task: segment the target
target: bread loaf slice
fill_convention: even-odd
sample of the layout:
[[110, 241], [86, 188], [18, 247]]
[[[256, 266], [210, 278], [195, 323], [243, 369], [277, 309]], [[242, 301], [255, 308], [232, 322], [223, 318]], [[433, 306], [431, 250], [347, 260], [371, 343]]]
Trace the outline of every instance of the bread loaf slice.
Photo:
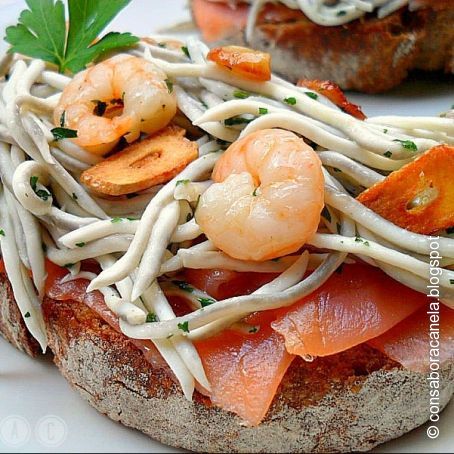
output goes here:
[[[338, 452], [366, 451], [379, 444], [398, 437], [424, 423], [428, 418], [428, 388], [426, 375], [405, 370], [401, 366], [367, 345], [362, 345], [336, 355], [315, 359], [311, 364], [299, 358], [295, 360], [284, 377], [265, 420], [257, 427], [246, 427], [236, 415], [212, 406], [208, 398], [196, 392], [193, 402], [187, 402], [164, 362], [149, 365], [139, 350], [123, 335], [115, 331], [85, 305], [72, 301], [57, 301], [47, 298], [43, 305], [50, 346], [57, 366], [68, 381], [92, 406], [112, 419], [140, 431], [166, 444], [199, 452]], [[1, 333], [17, 347], [33, 355], [38, 352], [37, 345], [27, 332], [18, 312], [6, 275], [0, 275]], [[448, 403], [454, 393], [454, 363], [449, 363], [442, 369], [441, 394], [440, 401], [442, 408]]]
[[5, 273], [0, 273], [0, 333], [13, 345], [20, 350], [34, 357], [38, 355], [40, 351], [40, 348], [38, 343], [31, 335], [28, 331], [22, 318], [22, 316], [15, 302], [11, 286]]
[[[196, 392], [192, 403], [186, 400], [165, 366], [152, 367], [125, 336], [113, 330], [85, 306], [74, 302], [58, 302], [47, 299], [44, 305], [44, 309], [50, 344], [56, 363], [65, 377], [94, 407], [114, 420], [139, 430], [166, 444], [199, 452], [343, 452], [368, 450], [379, 444], [400, 436], [428, 420], [428, 388], [425, 374], [409, 372], [366, 344], [330, 357], [319, 358], [311, 363], [296, 358], [285, 376], [265, 420], [257, 427], [245, 427], [237, 416], [212, 406], [209, 399]], [[444, 407], [454, 393], [454, 364], [445, 365], [442, 374], [441, 402]]]
[[[331, 80], [346, 90], [355, 90], [368, 93], [384, 92], [400, 84], [412, 69], [435, 70], [443, 70], [450, 73], [454, 73], [454, 2], [433, 2], [433, 4], [416, 11], [411, 12], [405, 7], [382, 19], [369, 15], [341, 26], [328, 27], [318, 25], [309, 20], [302, 12], [289, 9], [282, 4], [264, 6], [264, 12], [260, 15], [250, 42], [246, 42], [243, 30], [212, 44], [217, 45], [232, 44], [243, 45], [271, 53], [273, 70], [294, 83], [299, 79], [312, 79]], [[194, 9], [193, 14], [196, 25], [203, 31], [205, 23], [199, 9], [199, 14]], [[222, 5], [220, 12], [229, 6]]]

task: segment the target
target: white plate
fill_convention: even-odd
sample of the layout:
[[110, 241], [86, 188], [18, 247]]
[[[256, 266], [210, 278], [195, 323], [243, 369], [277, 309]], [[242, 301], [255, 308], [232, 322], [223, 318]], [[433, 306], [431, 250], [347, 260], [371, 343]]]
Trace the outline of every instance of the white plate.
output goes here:
[[[0, 339], [0, 452], [100, 452], [183, 452], [162, 445], [135, 431], [113, 422], [100, 414], [80, 398], [79, 394], [71, 388], [59, 373], [49, 358], [33, 360], [20, 353], [4, 341]], [[419, 80], [407, 83], [388, 94], [373, 97], [359, 94], [352, 95], [353, 101], [361, 103], [366, 114], [373, 115], [394, 113], [424, 115], [438, 114], [453, 104], [452, 88], [447, 81], [441, 82], [432, 77], [425, 81]], [[190, 18], [184, 0], [133, 0], [132, 4], [111, 25], [116, 31], [131, 31], [137, 34], [149, 34], [161, 28]], [[441, 434], [435, 441], [427, 438], [424, 426], [399, 439], [379, 447], [375, 452], [452, 452], [454, 441], [452, 422], [454, 418], [454, 406], [452, 403], [442, 416], [439, 426]], [[13, 24], [24, 5], [23, 1], [11, 0], [0, 0], [0, 34], [8, 24]], [[13, 441], [23, 442], [15, 447]], [[2, 42], [0, 50], [4, 49]]]

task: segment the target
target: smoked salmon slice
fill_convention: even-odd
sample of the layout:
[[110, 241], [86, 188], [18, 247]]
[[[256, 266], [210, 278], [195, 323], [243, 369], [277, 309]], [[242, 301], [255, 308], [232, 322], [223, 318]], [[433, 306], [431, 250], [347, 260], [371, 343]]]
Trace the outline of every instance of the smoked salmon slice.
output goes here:
[[[95, 291], [87, 293], [86, 290], [90, 282], [84, 278], [66, 282], [61, 282], [61, 279], [68, 274], [68, 270], [54, 264], [46, 259], [46, 268], [48, 275], [46, 282], [46, 293], [48, 297], [58, 301], [74, 301], [85, 304], [96, 313], [117, 332], [121, 333], [118, 318], [106, 305], [103, 296], [99, 291]], [[139, 349], [143, 353], [144, 357], [153, 367], [168, 368], [166, 363], [152, 342], [148, 340], [129, 339], [129, 341]]]
[[429, 368], [431, 357], [439, 361], [440, 365], [454, 359], [454, 311], [445, 306], [441, 305], [438, 317], [436, 313], [428, 313], [427, 307], [423, 307], [414, 314], [401, 322], [393, 328], [380, 336], [367, 342], [373, 347], [381, 351], [394, 360], [398, 362], [407, 369], [417, 372], [426, 372]]
[[273, 329], [284, 337], [287, 351], [292, 354], [304, 356], [326, 356], [341, 352], [376, 337], [385, 332], [426, 304], [428, 300], [426, 296], [410, 289], [394, 280], [378, 269], [364, 264], [343, 265], [341, 273], [334, 273], [327, 282], [316, 291], [289, 308], [284, 308], [272, 325]]
[[247, 4], [242, 4], [232, 8], [225, 4], [218, 3], [205, 0], [193, 0], [192, 5], [194, 20], [201, 31], [204, 40], [208, 42], [216, 41], [233, 35], [240, 31], [246, 27], [249, 7]]
[[282, 379], [291, 363], [295, 357], [287, 352], [282, 337], [271, 329], [270, 322], [275, 317], [274, 313], [263, 313], [253, 321], [260, 323], [260, 330], [254, 334], [244, 334], [231, 330], [227, 330], [214, 337], [206, 339], [195, 344], [201, 358], [212, 389], [210, 396], [212, 403], [224, 409], [236, 413], [250, 426], [256, 426], [263, 420], [271, 404]]

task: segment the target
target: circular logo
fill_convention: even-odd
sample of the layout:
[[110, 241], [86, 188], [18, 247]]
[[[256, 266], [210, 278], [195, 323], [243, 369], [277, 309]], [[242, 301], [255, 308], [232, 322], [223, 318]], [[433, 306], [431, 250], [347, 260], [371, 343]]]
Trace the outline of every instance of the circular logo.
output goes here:
[[47, 447], [57, 447], [63, 444], [67, 436], [67, 426], [63, 419], [57, 416], [53, 415], [48, 415], [41, 418], [38, 422], [35, 429], [35, 434], [38, 441], [43, 445]]
[[16, 448], [21, 446], [25, 444], [30, 438], [31, 434], [31, 430], [29, 422], [25, 418], [21, 416], [15, 415], [11, 415], [0, 421], [0, 440], [4, 445], [9, 447]]
[[427, 428], [427, 436], [431, 439], [437, 439], [440, 434], [439, 428], [436, 426], [432, 425]]

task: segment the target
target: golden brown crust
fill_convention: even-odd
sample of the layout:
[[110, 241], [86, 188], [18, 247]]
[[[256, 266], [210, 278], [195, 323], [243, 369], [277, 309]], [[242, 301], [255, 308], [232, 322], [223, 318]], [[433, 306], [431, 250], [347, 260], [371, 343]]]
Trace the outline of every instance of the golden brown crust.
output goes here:
[[38, 343], [29, 333], [24, 323], [20, 312], [15, 302], [10, 284], [5, 274], [0, 272], [0, 333], [13, 345], [20, 350], [32, 356], [38, 356], [40, 349]]

